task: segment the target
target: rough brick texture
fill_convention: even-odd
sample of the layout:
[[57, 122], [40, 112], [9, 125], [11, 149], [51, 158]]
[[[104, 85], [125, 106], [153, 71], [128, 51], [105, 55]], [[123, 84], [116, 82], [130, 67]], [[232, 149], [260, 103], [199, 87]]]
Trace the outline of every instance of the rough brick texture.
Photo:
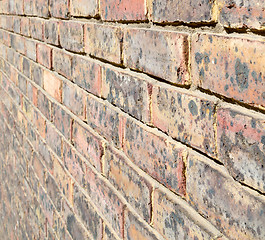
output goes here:
[[160, 240], [183, 239], [205, 240], [250, 239], [265, 240], [265, 36], [265, 6], [263, 0], [93, 0], [0, 0], [0, 239], [5, 239], [126, 240]]

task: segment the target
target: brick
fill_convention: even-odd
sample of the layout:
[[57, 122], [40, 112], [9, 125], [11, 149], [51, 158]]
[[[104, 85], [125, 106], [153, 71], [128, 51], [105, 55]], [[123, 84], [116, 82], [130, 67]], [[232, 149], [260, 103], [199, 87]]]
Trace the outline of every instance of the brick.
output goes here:
[[48, 145], [41, 139], [40, 138], [38, 145], [38, 147], [36, 149], [38, 150], [39, 154], [42, 158], [42, 159], [46, 166], [48, 170], [51, 174], [53, 174], [54, 164], [54, 153], [53, 155], [49, 149], [48, 150]]
[[114, 234], [107, 225], [104, 225], [103, 232], [103, 238], [101, 239], [106, 240], [118, 240], [119, 238], [114, 235]]
[[26, 95], [27, 95], [27, 80], [24, 76], [19, 73], [18, 76], [18, 87], [23, 94]]
[[55, 181], [49, 173], [47, 173], [47, 175], [45, 183], [45, 188], [49, 197], [54, 205], [56, 210], [59, 211], [61, 210], [61, 196], [59, 188], [56, 183]]
[[105, 151], [104, 160], [104, 166], [105, 174], [107, 178], [114, 186], [125, 198], [128, 202], [138, 213], [144, 220], [150, 223], [151, 219], [151, 210], [150, 206], [151, 200], [151, 193], [152, 189], [150, 184], [146, 180], [141, 177], [137, 171], [127, 164], [125, 158], [119, 154], [111, 147], [107, 147]]
[[177, 197], [174, 201], [167, 195], [160, 190], [155, 190], [154, 194], [153, 215], [153, 225], [155, 229], [159, 232], [167, 239], [183, 239], [187, 238], [194, 239], [212, 239], [217, 236], [221, 234], [216, 231], [212, 232], [208, 229], [204, 229], [200, 225], [204, 220], [199, 214], [194, 211], [192, 211], [188, 212], [187, 207], [185, 202]]
[[247, 189], [235, 181], [228, 175], [226, 170], [221, 166], [216, 164], [204, 157], [191, 152], [188, 157], [187, 168], [187, 198], [189, 203], [202, 215], [228, 237], [234, 239], [262, 239], [265, 235], [264, 221], [265, 215], [262, 213], [265, 206], [264, 196], [259, 195], [255, 192]]
[[44, 79], [43, 77], [44, 83], [44, 87], [43, 87], [46, 92], [58, 101], [61, 102], [62, 100], [62, 81], [61, 79], [50, 72], [46, 70], [44, 72]]
[[188, 61], [189, 50], [188, 43], [188, 34], [168, 31], [159, 30], [137, 29], [130, 28], [125, 30], [125, 34], [124, 38], [123, 47], [124, 65], [130, 68], [139, 70], [177, 84], [189, 84]]
[[49, 20], [44, 22], [44, 41], [51, 44], [56, 45], [56, 46], [59, 45], [59, 22], [55, 20]]
[[29, 99], [32, 103], [34, 105], [37, 107], [37, 89], [33, 84], [32, 86], [31, 82], [28, 82], [27, 87], [27, 91], [28, 95], [27, 95]]
[[90, 204], [85, 196], [78, 187], [75, 186], [74, 193], [74, 210], [81, 219], [88, 231], [92, 234], [93, 238], [93, 239], [97, 240], [102, 239], [102, 221], [100, 217], [91, 204]]
[[54, 104], [53, 107], [53, 123], [58, 130], [63, 134], [65, 138], [69, 140], [70, 139], [71, 129], [71, 116], [60, 106], [56, 104]]
[[83, 160], [79, 157], [73, 147], [64, 141], [63, 144], [63, 159], [64, 165], [65, 167], [75, 180], [83, 187], [85, 186], [85, 179], [86, 165]]
[[110, 68], [104, 67], [102, 75], [102, 97], [107, 99], [111, 103], [143, 122], [150, 122], [149, 91], [149, 86], [148, 82], [140, 78], [121, 71], [118, 71]]
[[51, 69], [52, 65], [52, 50], [49, 46], [42, 44], [38, 43], [40, 44], [37, 44], [37, 62], [46, 67], [49, 69]]
[[33, 169], [39, 180], [42, 185], [44, 185], [45, 179], [45, 174], [46, 170], [44, 165], [43, 164], [40, 160], [39, 156], [34, 152], [33, 154], [32, 161], [32, 165]]
[[37, 64], [33, 62], [31, 62], [31, 80], [35, 82], [38, 85], [42, 87], [43, 86], [44, 76], [44, 72], [43, 68], [42, 68]]
[[119, 135], [119, 131], [120, 121], [118, 112], [106, 105], [101, 101], [94, 97], [90, 95], [87, 95], [86, 102], [87, 100], [87, 115], [86, 120], [87, 118], [87, 124], [110, 142], [113, 142], [115, 146], [120, 147], [121, 147], [121, 144], [122, 140]]
[[59, 26], [60, 42], [61, 46], [66, 49], [75, 52], [83, 52], [84, 50], [84, 28], [83, 24], [76, 22], [60, 22]]
[[72, 56], [68, 54], [64, 51], [59, 49], [55, 49], [54, 47], [52, 56], [53, 56], [52, 62], [53, 64], [53, 69], [60, 74], [61, 74], [67, 78], [70, 79], [72, 78], [72, 74], [71, 70], [72, 66]]
[[83, 156], [87, 158], [90, 163], [95, 166], [96, 169], [99, 170], [101, 169], [101, 164], [100, 160], [103, 152], [102, 145], [101, 141], [90, 131], [82, 126], [78, 122], [74, 121], [73, 126], [72, 140], [75, 146]]
[[157, 236], [157, 234], [153, 233], [153, 231], [151, 227], [147, 225], [147, 226], [142, 222], [134, 215], [129, 211], [127, 210], [126, 209], [125, 214], [124, 231], [125, 235], [125, 239], [137, 239], [146, 240], [151, 239], [155, 240], [162, 239], [161, 237]]
[[23, 6], [25, 15], [37, 15], [33, 12], [34, 10], [33, 9], [35, 4], [34, 0], [24, 0], [23, 2]]
[[46, 121], [40, 113], [34, 109], [33, 114], [34, 115], [33, 118], [33, 123], [34, 125], [37, 129], [41, 137], [45, 139], [46, 122]]
[[25, 39], [25, 55], [29, 58], [34, 61], [36, 61], [36, 46], [37, 46], [36, 42], [29, 39]]
[[122, 38], [123, 36], [120, 28], [118, 27], [99, 24], [90, 23], [85, 25], [84, 40], [85, 38], [85, 52], [96, 57], [106, 59], [107, 61], [114, 62], [118, 64], [122, 63], [121, 62], [121, 44]]
[[10, 35], [10, 43], [11, 47], [20, 53], [24, 54], [25, 52], [25, 48], [24, 41], [25, 41], [23, 37], [18, 35], [12, 35], [14, 34]]
[[[40, 17], [48, 18], [49, 16], [49, 0], [34, 0], [33, 8], [33, 12], [35, 16], [36, 15]], [[26, 1], [26, 0], [24, 2], [24, 5]], [[25, 5], [23, 6], [25, 7]]]
[[216, 151], [214, 143], [215, 105], [214, 99], [208, 97], [198, 93], [192, 93], [175, 88], [175, 89], [162, 86], [153, 86], [152, 98], [153, 114], [153, 125], [180, 141], [195, 147], [200, 150], [212, 156], [216, 156]]
[[222, 162], [223, 162], [230, 173], [235, 179], [257, 189], [264, 193], [265, 193], [265, 181], [264, 183], [265, 175], [264, 169], [265, 159], [265, 118], [260, 115], [249, 115], [245, 113], [238, 108], [228, 107], [224, 108], [218, 108], [217, 113], [217, 136], [218, 158]]
[[146, 5], [144, 0], [138, 0], [134, 1], [124, 0], [119, 1], [117, 0], [100, 0], [100, 9], [101, 17], [105, 20], [112, 21], [116, 20], [133, 21], [146, 20], [147, 18], [146, 13], [147, 13], [146, 9]]
[[83, 17], [92, 16], [96, 16], [98, 13], [98, 4], [97, 0], [72, 0], [71, 3], [71, 15], [76, 16], [85, 16]]
[[[11, 46], [11, 42], [12, 44], [10, 34], [8, 32], [2, 31], [0, 29], [1, 42], [6, 45], [3, 47], [8, 46], [8, 47]], [[3, 52], [2, 54], [4, 54]], [[3, 56], [4, 58], [4, 55]]]
[[43, 40], [44, 23], [45, 22], [41, 19], [35, 18], [30, 18], [30, 33], [31, 37], [39, 40]]
[[94, 62], [86, 58], [81, 57], [77, 56], [74, 56], [72, 62], [72, 73], [73, 81], [78, 85], [88, 91], [98, 96], [100, 95], [101, 87], [101, 66]]
[[50, 10], [52, 17], [64, 18], [68, 18], [69, 12], [69, 0], [51, 0], [50, 3]]
[[46, 125], [45, 133], [46, 139], [45, 139], [50, 148], [56, 153], [59, 158], [61, 157], [62, 151], [62, 147], [61, 138], [57, 131], [56, 130], [53, 125], [47, 122]]
[[[24, 13], [23, 8], [23, 1], [17, 0], [13, 1], [9, 1], [9, 12], [16, 13], [14, 14], [20, 15]], [[10, 3], [13, 2], [13, 4]]]
[[21, 102], [22, 108], [22, 110], [27, 118], [32, 122], [33, 118], [33, 111], [32, 104], [24, 97], [23, 97]]
[[89, 168], [87, 168], [86, 175], [86, 190], [91, 200], [98, 208], [100, 212], [104, 215], [106, 219], [121, 239], [123, 235], [123, 213], [124, 205], [114, 191], [97, 175]]
[[25, 36], [28, 36], [29, 38], [30, 34], [30, 19], [26, 17], [22, 17], [21, 20], [21, 29], [20, 33]]
[[42, 208], [43, 213], [46, 218], [49, 225], [52, 226], [53, 222], [53, 217], [54, 207], [50, 199], [47, 194], [43, 188], [44, 187], [40, 187], [39, 189], [39, 193], [40, 205]]
[[22, 72], [25, 76], [29, 78], [30, 76], [31, 71], [30, 66], [30, 62], [27, 58], [23, 57], [22, 58]]
[[220, 15], [219, 19], [222, 24], [227, 27], [238, 28], [250, 28], [263, 29], [261, 28], [265, 26], [265, 21], [264, 2], [261, 0], [254, 1], [252, 0], [245, 2], [237, 2], [226, 0], [219, 0], [218, 4], [220, 11]]
[[15, 16], [13, 19], [13, 30], [14, 32], [19, 34], [20, 33], [21, 25], [21, 17]]
[[63, 95], [62, 101], [63, 105], [64, 105], [72, 112], [76, 115], [83, 120], [85, 120], [86, 116], [86, 94], [84, 90], [78, 87], [74, 84], [70, 82], [65, 81], [63, 82], [62, 93], [62, 97]]
[[182, 1], [172, 0], [153, 0], [151, 8], [151, 16], [154, 22], [203, 22], [209, 22], [214, 20], [213, 7], [213, 2], [209, 1], [197, 0], [186, 0]]
[[[250, 39], [210, 34], [204, 34], [200, 33], [193, 36], [192, 47], [192, 73], [194, 81], [202, 88], [211, 90], [211, 91], [242, 102], [257, 106], [264, 106], [265, 92], [265, 87], [264, 83], [265, 77], [265, 68], [263, 64], [263, 52], [265, 49], [264, 41], [258, 38], [256, 39]], [[222, 48], [217, 47], [222, 45]]]
[[158, 132], [150, 130], [143, 125], [142, 124], [138, 124], [134, 121], [128, 118], [125, 122], [124, 129], [125, 127], [124, 140], [124, 151], [127, 156], [138, 166], [144, 171], [157, 180], [173, 191], [181, 195], [185, 195], [185, 183], [184, 168], [185, 170], [184, 162], [187, 154], [185, 148], [181, 145], [167, 139], [158, 134]]

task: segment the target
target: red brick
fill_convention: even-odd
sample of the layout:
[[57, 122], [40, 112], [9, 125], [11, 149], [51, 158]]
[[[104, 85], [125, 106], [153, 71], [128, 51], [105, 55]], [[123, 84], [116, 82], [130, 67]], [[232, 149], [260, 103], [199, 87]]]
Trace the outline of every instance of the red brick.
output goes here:
[[45, 42], [55, 45], [59, 45], [59, 22], [55, 20], [49, 20], [44, 22], [44, 31], [43, 29], [44, 34], [44, 38]]
[[36, 42], [31, 40], [32, 39], [25, 39], [25, 55], [29, 58], [34, 61], [36, 61], [37, 54], [36, 53], [36, 48], [37, 44]]
[[60, 105], [54, 104], [53, 107], [52, 112], [53, 110], [53, 122], [56, 128], [63, 134], [66, 139], [70, 140], [71, 126], [71, 116], [67, 113], [65, 109], [63, 109]]
[[51, 69], [52, 65], [52, 51], [51, 47], [47, 46], [48, 45], [40, 44], [41, 43], [37, 44], [37, 62], [46, 67], [50, 69]]
[[58, 133], [53, 125], [47, 122], [46, 125], [45, 134], [46, 138], [45, 139], [50, 148], [56, 153], [59, 158], [61, 158], [62, 152], [62, 142], [61, 137]]
[[115, 146], [119, 147], [120, 149], [122, 140], [119, 135], [119, 131], [120, 121], [118, 112], [109, 106], [104, 104], [105, 103], [96, 98], [91, 95], [87, 95], [87, 118], [87, 123], [102, 136], [108, 140], [109, 142], [113, 142]]
[[26, 17], [22, 17], [21, 20], [21, 29], [20, 33], [25, 36], [28, 36], [29, 38], [30, 34], [30, 19]]
[[264, 28], [265, 22], [264, 0], [251, 0], [246, 2], [246, 1], [241, 2], [225, 0], [219, 0], [218, 4], [220, 11], [220, 22], [226, 26], [228, 27], [237, 28], [251, 28], [262, 29], [263, 26]]
[[153, 0], [151, 10], [151, 16], [154, 22], [203, 22], [207, 21], [208, 22], [214, 20], [213, 11], [213, 2], [209, 1], [197, 0], [186, 0], [182, 1], [174, 0]]
[[69, 0], [50, 0], [50, 10], [52, 17], [64, 18], [68, 18], [69, 10]]
[[43, 87], [46, 92], [58, 101], [61, 102], [62, 100], [62, 80], [58, 77], [53, 74], [49, 71], [45, 70], [44, 73], [44, 87]]
[[103, 19], [111, 21], [115, 20], [134, 21], [145, 20], [147, 19], [146, 14], [147, 13], [146, 6], [146, 2], [143, 0], [130, 1], [128, 0], [100, 0], [100, 12]]
[[65, 81], [63, 82], [62, 93], [63, 96], [62, 101], [63, 105], [64, 105], [72, 112], [76, 115], [83, 120], [85, 120], [86, 116], [86, 93], [84, 90], [72, 83], [67, 81]]
[[217, 236], [222, 234], [217, 231], [212, 231], [208, 229], [201, 225], [203, 222], [207, 222], [203, 218], [190, 207], [181, 199], [176, 197], [174, 200], [169, 196], [160, 190], [155, 190], [154, 194], [153, 213], [153, 225], [155, 229], [159, 232], [167, 239], [183, 239], [187, 238], [194, 239], [212, 239]]
[[37, 102], [38, 100], [37, 106], [38, 108], [41, 112], [47, 119], [51, 119], [51, 104], [48, 98], [47, 97], [42, 91], [38, 90], [37, 97]]
[[[47, 17], [45, 18], [49, 17], [49, 0], [34, 0], [33, 3], [34, 3], [33, 6], [33, 11], [34, 15], [36, 15], [40, 17]], [[24, 1], [24, 10], [25, 8], [25, 0]]]
[[194, 93], [176, 88], [165, 87], [161, 85], [162, 86], [153, 86], [152, 100], [153, 112], [153, 124], [157, 127], [171, 136], [182, 142], [190, 145], [212, 156], [216, 155], [214, 130], [215, 118], [215, 104], [214, 99], [199, 93]]
[[82, 23], [74, 22], [66, 22], [62, 21], [64, 22], [60, 22], [59, 27], [60, 43], [62, 47], [68, 50], [75, 52], [83, 52], [84, 50], [84, 27]]
[[87, 58], [85, 58], [78, 56], [74, 56], [72, 62], [72, 73], [73, 81], [78, 85], [88, 91], [98, 96], [100, 95], [101, 87], [101, 66]]
[[87, 168], [86, 175], [87, 192], [92, 201], [98, 208], [100, 212], [104, 215], [106, 219], [111, 225], [121, 239], [123, 235], [123, 213], [124, 205], [116, 194], [102, 179], [102, 178], [97, 175], [89, 168]]
[[29, 63], [31, 64], [31, 80], [35, 82], [38, 85], [42, 87], [43, 86], [44, 76], [44, 72], [43, 68], [42, 68], [37, 64], [34, 62]]
[[31, 37], [39, 40], [43, 40], [44, 23], [45, 22], [41, 19], [35, 18], [30, 18], [30, 33]]
[[264, 171], [265, 159], [265, 118], [261, 115], [248, 114], [238, 107], [226, 107], [224, 108], [218, 108], [217, 115], [217, 138], [218, 154], [219, 160], [223, 162], [230, 173], [235, 179], [259, 190], [265, 194], [265, 181], [264, 183], [265, 175]]
[[34, 109], [33, 116], [34, 114], [33, 119], [33, 123], [34, 125], [37, 129], [41, 137], [45, 139], [46, 122], [46, 121], [40, 113]]
[[72, 75], [71, 69], [72, 67], [72, 56], [68, 54], [64, 51], [59, 49], [54, 48], [53, 51], [53, 55], [52, 53], [53, 59], [52, 61], [53, 65], [53, 69], [57, 72], [61, 74], [66, 77], [66, 78], [71, 79]]
[[102, 77], [102, 97], [107, 99], [111, 103], [143, 122], [150, 122], [150, 108], [148, 82], [144, 79], [137, 77], [126, 72], [120, 71], [110, 68], [104, 67]]
[[32, 103], [34, 105], [37, 107], [37, 88], [29, 82], [28, 81], [27, 87], [27, 91], [28, 95], [27, 95], [29, 99]]
[[245, 188], [241, 185], [233, 180], [227, 173], [223, 166], [214, 163], [203, 156], [190, 152], [189, 154], [187, 166], [187, 192], [188, 202], [202, 215], [228, 237], [234, 239], [262, 239], [265, 233], [264, 223], [265, 217], [264, 213], [265, 204], [264, 197], [251, 190]]
[[169, 31], [160, 30], [136, 29], [130, 28], [125, 30], [125, 33], [123, 47], [124, 64], [130, 68], [139, 70], [174, 83], [183, 84], [189, 84], [188, 61], [189, 50], [188, 43], [188, 34]]
[[124, 214], [125, 214], [124, 231], [125, 235], [125, 239], [136, 239], [147, 240], [151, 239], [155, 240], [162, 239], [157, 233], [154, 233], [154, 231], [150, 226], [145, 224], [141, 221], [131, 212], [127, 210], [126, 210]]
[[173, 191], [181, 195], [185, 195], [185, 183], [184, 168], [185, 170], [184, 162], [186, 158], [186, 152], [185, 148], [181, 145], [167, 139], [163, 137], [156, 131], [154, 131], [141, 124], [138, 124], [134, 121], [128, 118], [125, 122], [124, 129], [124, 151], [129, 158], [138, 166], [147, 173], [155, 179], [160, 182]]
[[193, 36], [192, 47], [192, 79], [202, 88], [211, 90], [213, 92], [256, 106], [265, 106], [264, 102], [265, 96], [265, 87], [264, 83], [265, 77], [265, 67], [263, 63], [263, 53], [265, 50], [265, 43], [261, 38], [250, 39], [234, 36], [233, 37], [213, 34], [205, 34], [201, 33]]
[[128, 202], [138, 213], [144, 220], [150, 223], [151, 219], [151, 210], [150, 206], [151, 200], [151, 191], [152, 189], [150, 184], [146, 180], [141, 177], [137, 171], [127, 164], [125, 158], [122, 156], [111, 147], [107, 147], [105, 151], [104, 160], [104, 171], [107, 178], [114, 186], [125, 198]]
[[121, 63], [121, 47], [122, 33], [120, 28], [118, 27], [99, 24], [90, 23], [85, 25], [84, 40], [85, 38], [85, 52], [96, 57], [101, 58], [102, 58], [108, 61], [117, 63]]
[[85, 16], [83, 17], [92, 16], [96, 16], [98, 13], [98, 0], [72, 0], [71, 3], [71, 15], [76, 16]]
[[87, 159], [91, 164], [95, 166], [97, 170], [101, 171], [101, 157], [103, 153], [103, 150], [101, 141], [89, 130], [85, 128], [77, 122], [75, 120], [73, 126], [72, 140], [75, 146], [82, 155], [87, 158]]

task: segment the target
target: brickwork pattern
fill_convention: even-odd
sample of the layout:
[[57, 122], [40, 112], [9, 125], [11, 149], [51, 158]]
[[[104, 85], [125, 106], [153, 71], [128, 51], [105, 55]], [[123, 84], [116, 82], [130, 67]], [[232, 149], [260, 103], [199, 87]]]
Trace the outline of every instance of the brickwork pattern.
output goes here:
[[242, 239], [265, 239], [265, 36], [265, 2], [261, 0], [238, 1], [222, 0], [208, 1], [198, 0], [0, 0], [0, 239], [63, 239], [67, 240], [158, 239]]

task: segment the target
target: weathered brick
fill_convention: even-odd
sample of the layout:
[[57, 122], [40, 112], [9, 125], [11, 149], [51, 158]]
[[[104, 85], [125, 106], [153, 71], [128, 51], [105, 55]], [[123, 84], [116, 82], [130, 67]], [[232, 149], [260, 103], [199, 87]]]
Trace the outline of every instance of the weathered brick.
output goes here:
[[30, 19], [26, 17], [22, 17], [21, 20], [21, 29], [20, 33], [25, 36], [28, 36], [29, 38], [30, 34]]
[[147, 173], [154, 178], [175, 192], [181, 195], [185, 195], [185, 189], [184, 162], [187, 154], [185, 148], [181, 145], [167, 139], [163, 137], [156, 131], [146, 128], [143, 124], [138, 124], [134, 121], [128, 118], [125, 122], [124, 129], [125, 127], [124, 142], [124, 151], [129, 158], [138, 166]]
[[155, 190], [154, 194], [153, 215], [153, 224], [154, 228], [158, 231], [167, 239], [183, 239], [187, 238], [194, 239], [212, 239], [217, 236], [221, 235], [217, 230], [212, 232], [208, 229], [202, 227], [200, 224], [206, 221], [197, 213], [189, 208], [189, 213], [187, 209], [187, 204], [181, 199], [176, 197], [176, 199], [174, 200], [160, 190]]
[[52, 51], [51, 47], [48, 46], [44, 44], [38, 43], [37, 46], [37, 62], [46, 67], [50, 69], [51, 69], [52, 65]]
[[123, 236], [123, 213], [124, 205], [114, 191], [97, 175], [89, 168], [87, 168], [86, 175], [86, 186], [87, 192], [92, 201], [98, 208], [100, 212], [104, 215], [106, 219], [111, 225], [120, 238]]
[[96, 16], [98, 13], [98, 1], [96, 0], [72, 0], [71, 3], [71, 15], [76, 16], [83, 16], [85, 17], [90, 16]]
[[39, 195], [40, 205], [42, 208], [43, 213], [46, 218], [49, 225], [50, 226], [52, 226], [53, 222], [53, 217], [54, 207], [52, 203], [52, 202], [43, 188], [44, 187], [40, 187], [39, 190]]
[[72, 73], [73, 81], [78, 85], [88, 91], [98, 96], [100, 95], [101, 87], [101, 66], [94, 62], [89, 60], [89, 59], [78, 56], [74, 56], [72, 62]]
[[211, 90], [213, 92], [247, 103], [258, 106], [265, 106], [265, 87], [264, 83], [265, 77], [265, 67], [263, 63], [263, 53], [265, 50], [265, 42], [261, 39], [250, 39], [234, 36], [233, 37], [213, 34], [205, 34], [201, 33], [193, 36], [192, 47], [192, 79], [202, 88]]
[[265, 235], [265, 228], [263, 223], [265, 220], [264, 210], [265, 206], [265, 201], [264, 196], [259, 195], [255, 192], [247, 189], [235, 181], [228, 175], [226, 170], [220, 165], [215, 164], [210, 160], [202, 156], [190, 152], [189, 154], [187, 166], [187, 194], [188, 202], [201, 214], [206, 218], [228, 237], [232, 239], [263, 239]]
[[213, 12], [212, 10], [213, 6], [213, 2], [209, 1], [199, 0], [186, 0], [182, 1], [174, 0], [153, 0], [151, 8], [151, 16], [154, 22], [160, 22], [205, 22], [205, 21], [209, 22], [213, 20]]
[[36, 61], [37, 56], [36, 55], [36, 48], [37, 44], [36, 42], [31, 40], [32, 39], [25, 39], [25, 54], [26, 56], [34, 61]]
[[29, 99], [32, 103], [34, 105], [37, 107], [37, 88], [30, 82], [28, 82], [27, 87], [27, 91], [28, 95], [27, 95]]
[[58, 133], [53, 125], [47, 122], [46, 125], [45, 133], [46, 139], [45, 139], [50, 148], [56, 153], [58, 157], [61, 157], [62, 151], [62, 144], [60, 135]]
[[218, 4], [220, 11], [220, 22], [226, 26], [228, 27], [239, 28], [250, 28], [263, 29], [261, 28], [265, 26], [265, 13], [264, 9], [265, 5], [263, 0], [253, 0], [240, 2], [236, 1], [224, 0], [219, 0]]
[[30, 76], [31, 71], [30, 66], [30, 62], [27, 58], [23, 57], [22, 58], [22, 72], [25, 76], [29, 78]]
[[113, 148], [109, 147], [105, 150], [104, 161], [104, 170], [105, 174], [108, 179], [114, 186], [119, 192], [121, 192], [128, 202], [130, 204], [133, 206], [143, 219], [149, 223], [151, 220], [151, 210], [150, 206], [151, 198], [151, 185], [144, 179], [139, 174], [139, 173], [126, 163], [126, 161], [123, 156], [119, 155]]
[[102, 75], [102, 97], [107, 99], [111, 103], [138, 119], [145, 122], [150, 122], [149, 92], [149, 88], [148, 82], [140, 78], [121, 71], [115, 70], [110, 68], [104, 67]]
[[79, 188], [75, 186], [74, 191], [74, 210], [81, 219], [84, 224], [92, 235], [95, 240], [99, 239], [101, 240], [102, 238], [102, 221], [100, 217], [88, 201], [84, 194], [82, 192]]
[[46, 122], [46, 121], [40, 113], [34, 109], [33, 116], [33, 121], [34, 125], [37, 129], [41, 137], [45, 139]]
[[71, 69], [72, 67], [72, 56], [68, 54], [64, 51], [59, 49], [54, 48], [53, 51], [53, 55], [52, 53], [53, 59], [52, 61], [53, 65], [53, 69], [57, 72], [61, 74], [66, 77], [66, 78], [71, 79], [72, 75]]
[[49, 197], [51, 200], [57, 211], [60, 211], [61, 209], [61, 194], [59, 188], [56, 183], [52, 176], [48, 173], [47, 174], [47, 175], [45, 183], [45, 188]]
[[154, 84], [152, 95], [153, 117], [153, 124], [174, 138], [184, 143], [189, 144], [212, 156], [216, 156], [216, 151], [214, 141], [215, 107], [215, 103], [213, 99], [199, 93], [190, 93], [188, 91], [161, 86], [155, 86]]
[[33, 111], [32, 104], [24, 97], [23, 96], [21, 103], [22, 107], [22, 111], [26, 114], [25, 115], [29, 120], [30, 121], [32, 122], [33, 118]]
[[[40, 17], [47, 17], [45, 18], [49, 17], [49, 0], [34, 0], [33, 3], [34, 1], [33, 7], [33, 11], [34, 15], [36, 15]], [[26, 0], [24, 0], [24, 6], [25, 8], [25, 4]]]
[[9, 12], [10, 12], [20, 15], [24, 13], [23, 6], [23, 1], [17, 0], [9, 0]]
[[45, 21], [44, 26], [44, 41], [51, 44], [55, 45], [59, 45], [59, 22], [55, 20], [47, 20], [49, 21]]
[[253, 187], [265, 193], [265, 181], [264, 183], [265, 175], [264, 169], [265, 161], [265, 118], [260, 115], [249, 115], [241, 110], [237, 107], [228, 107], [224, 108], [218, 108], [217, 113], [217, 135], [218, 157], [225, 165], [232, 176], [237, 180]]
[[69, 4], [70, 4], [69, 0], [50, 0], [50, 10], [51, 14], [53, 17], [64, 18], [68, 18], [69, 10]]
[[30, 18], [30, 33], [31, 37], [39, 40], [43, 40], [44, 23], [45, 22], [41, 19], [35, 18]]
[[[0, 40], [5, 46], [3, 48], [6, 46], [9, 46], [7, 47], [11, 46], [11, 38], [9, 33], [4, 31], [3, 30], [2, 32], [0, 28], [0, 33], [1, 38], [0, 39], [2, 40]], [[4, 53], [6, 52], [4, 52], [0, 54], [3, 54], [3, 58], [4, 57]]]
[[52, 174], [53, 173], [54, 165], [54, 154], [48, 149], [48, 145], [41, 139], [39, 139], [38, 147], [36, 148], [39, 153], [39, 154], [42, 158], [42, 159], [46, 166], [48, 171]]
[[103, 19], [111, 21], [115, 20], [134, 21], [145, 20], [147, 19], [146, 12], [147, 14], [146, 6], [146, 2], [143, 0], [138, 0], [134, 1], [124, 0], [119, 1], [117, 0], [100, 0], [100, 12]]
[[61, 102], [62, 100], [62, 80], [49, 71], [45, 70], [44, 72], [44, 76], [43, 81], [44, 79], [44, 84], [43, 86], [44, 90], [48, 92], [48, 94], [49, 94], [58, 101]]
[[120, 147], [121, 147], [121, 144], [122, 140], [119, 135], [119, 131], [120, 121], [118, 112], [109, 106], [105, 105], [104, 102], [101, 101], [94, 97], [90, 95], [87, 95], [87, 118], [87, 123], [94, 129], [102, 136], [108, 140], [109, 142], [113, 142], [115, 146]]
[[188, 41], [188, 34], [169, 31], [159, 30], [138, 29], [128, 28], [125, 32], [123, 47], [124, 62], [125, 66], [142, 71], [147, 73], [164, 79], [171, 82], [179, 84], [189, 84], [188, 61], [189, 52]]
[[42, 162], [41, 163], [40, 158], [34, 151], [32, 159], [32, 166], [34, 170], [34, 171], [38, 178], [41, 184], [44, 185], [45, 179], [45, 175], [46, 169]]
[[27, 95], [27, 80], [24, 76], [19, 73], [18, 76], [18, 87], [23, 94], [26, 95]]
[[133, 213], [125, 209], [125, 216], [124, 229], [125, 239], [137, 239], [146, 240], [151, 239], [155, 240], [162, 239], [158, 234], [153, 233], [153, 231], [151, 227], [142, 223], [136, 216], [132, 214]]
[[13, 30], [14, 32], [19, 34], [20, 33], [21, 25], [21, 17], [15, 16], [13, 18]]
[[62, 47], [68, 50], [75, 52], [83, 52], [84, 50], [84, 27], [82, 23], [76, 22], [69, 22], [61, 21], [59, 25], [60, 43]]
[[71, 116], [67, 113], [65, 109], [63, 109], [60, 105], [54, 104], [53, 107], [53, 122], [55, 126], [64, 136], [66, 138], [69, 140], [70, 139], [71, 129]]
[[121, 62], [121, 47], [122, 35], [121, 28], [115, 26], [90, 23], [85, 25], [84, 37], [85, 43], [85, 52], [96, 57], [106, 59], [107, 61], [114, 62], [120, 64]]
[[86, 165], [82, 159], [78, 156], [75, 149], [70, 145], [64, 141], [63, 144], [63, 159], [64, 165], [69, 172], [78, 183], [83, 187], [85, 186], [85, 179]]
[[44, 72], [43, 68], [42, 68], [37, 64], [33, 62], [31, 62], [31, 79], [38, 85], [42, 87], [43, 86], [44, 76]]
[[96, 167], [96, 169], [100, 170], [101, 168], [101, 162], [100, 160], [103, 152], [102, 144], [100, 140], [89, 130], [85, 128], [81, 125], [78, 122], [74, 121], [73, 126], [72, 140], [75, 146], [79, 150], [82, 155], [88, 159], [88, 161]]
[[22, 36], [18, 35], [11, 34], [10, 37], [10, 43], [11, 47], [20, 53], [24, 54], [25, 52], [25, 46], [24, 42], [25, 42], [24, 38]]
[[86, 93], [84, 90], [70, 82], [66, 81], [63, 82], [62, 93], [62, 97], [63, 95], [62, 101], [63, 105], [64, 105], [72, 112], [76, 115], [83, 120], [85, 120], [86, 116]]

